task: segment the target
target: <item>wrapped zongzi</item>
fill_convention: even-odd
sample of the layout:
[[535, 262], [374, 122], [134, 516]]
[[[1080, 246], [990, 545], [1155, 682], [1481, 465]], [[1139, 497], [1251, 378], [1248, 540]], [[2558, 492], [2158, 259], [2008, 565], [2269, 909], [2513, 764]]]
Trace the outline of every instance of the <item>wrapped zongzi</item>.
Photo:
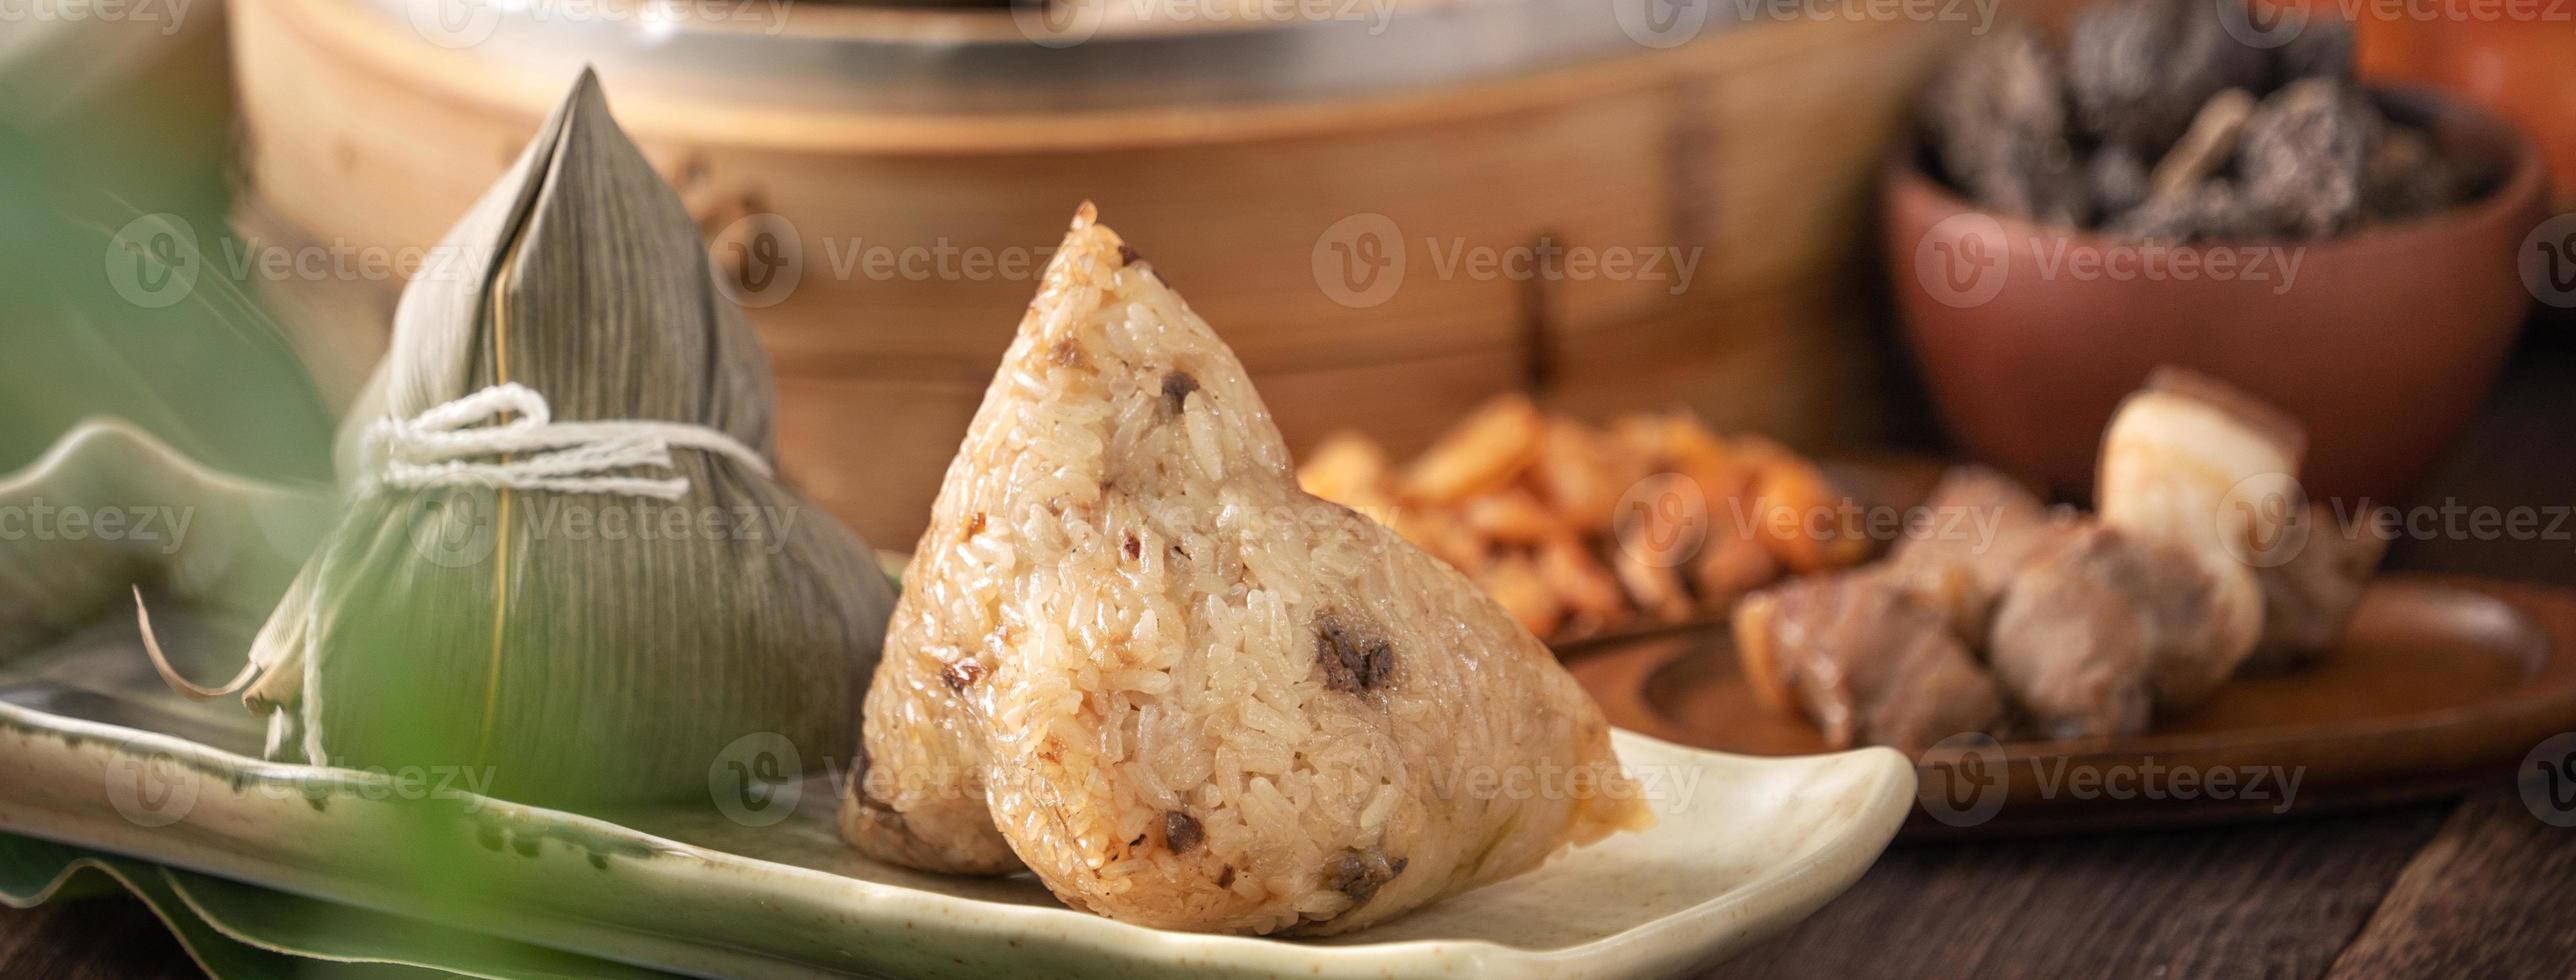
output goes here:
[[246, 683], [252, 708], [272, 713], [271, 754], [342, 766], [471, 766], [497, 796], [541, 802], [604, 802], [706, 793], [711, 768], [738, 739], [783, 737], [809, 766], [849, 746], [894, 596], [869, 548], [772, 474], [773, 387], [766, 358], [738, 309], [718, 291], [707, 253], [684, 207], [612, 120], [596, 81], [586, 74], [504, 179], [464, 217], [441, 250], [456, 261], [432, 266], [404, 293], [389, 351], [343, 433], [346, 510], [256, 639]]

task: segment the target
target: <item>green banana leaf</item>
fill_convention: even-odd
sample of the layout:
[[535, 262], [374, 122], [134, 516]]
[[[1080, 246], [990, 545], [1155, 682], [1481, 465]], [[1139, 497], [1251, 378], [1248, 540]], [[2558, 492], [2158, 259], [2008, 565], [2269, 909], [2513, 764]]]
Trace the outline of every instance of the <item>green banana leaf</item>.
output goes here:
[[286, 976], [382, 980], [452, 976], [508, 980], [571, 980], [575, 978], [657, 978], [667, 974], [424, 923], [16, 835], [0, 834], [0, 901], [17, 908], [97, 896], [121, 886], [153, 910], [202, 969], [219, 980], [259, 980]]

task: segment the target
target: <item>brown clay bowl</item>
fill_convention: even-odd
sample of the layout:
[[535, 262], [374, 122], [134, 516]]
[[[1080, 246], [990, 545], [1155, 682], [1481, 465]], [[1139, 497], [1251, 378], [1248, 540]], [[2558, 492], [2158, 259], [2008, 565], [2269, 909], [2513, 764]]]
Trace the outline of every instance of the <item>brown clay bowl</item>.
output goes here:
[[1895, 300], [1937, 413], [1968, 452], [2070, 500], [2089, 499], [2100, 436], [2117, 403], [2161, 364], [2181, 365], [2230, 381], [2298, 415], [2311, 433], [2305, 478], [2311, 496], [2388, 500], [2400, 493], [2435, 460], [2489, 393], [2533, 299], [2516, 268], [2516, 251], [2546, 216], [2546, 169], [2533, 142], [2500, 118], [2448, 97], [2412, 90], [2374, 93], [2393, 116], [2426, 125], [2445, 146], [2491, 161], [2498, 177], [2479, 198], [2446, 212], [2378, 225], [2324, 241], [2171, 246], [2155, 255], [2136, 242], [2037, 224], [1980, 209], [1925, 172], [1919, 142], [1893, 160], [1885, 175], [1885, 238]]

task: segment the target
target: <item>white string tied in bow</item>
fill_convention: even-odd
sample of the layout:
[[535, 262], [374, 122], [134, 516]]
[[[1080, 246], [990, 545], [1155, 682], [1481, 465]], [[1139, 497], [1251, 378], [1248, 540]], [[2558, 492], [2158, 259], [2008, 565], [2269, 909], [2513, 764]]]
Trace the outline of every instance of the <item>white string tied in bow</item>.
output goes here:
[[[544, 396], [522, 385], [510, 383], [483, 389], [405, 419], [389, 418], [375, 422], [366, 433], [364, 447], [374, 481], [397, 487], [471, 486], [580, 493], [601, 493], [676, 501], [688, 493], [690, 482], [682, 476], [659, 479], [621, 473], [630, 469], [671, 470], [673, 448], [697, 449], [729, 457], [766, 477], [772, 472], [762, 456], [729, 435], [704, 426], [660, 421], [624, 420], [555, 422]], [[518, 417], [488, 425], [512, 412]]]

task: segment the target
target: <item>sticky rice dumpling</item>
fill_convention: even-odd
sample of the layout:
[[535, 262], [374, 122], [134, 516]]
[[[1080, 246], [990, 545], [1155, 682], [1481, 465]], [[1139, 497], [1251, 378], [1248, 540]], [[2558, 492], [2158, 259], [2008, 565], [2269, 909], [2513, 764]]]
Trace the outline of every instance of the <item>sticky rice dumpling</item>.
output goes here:
[[772, 474], [773, 387], [766, 358], [738, 309], [718, 291], [704, 246], [682, 205], [612, 120], [596, 81], [586, 74], [502, 181], [467, 214], [402, 298], [389, 351], [346, 425], [346, 510], [257, 638], [245, 678], [252, 709], [270, 713], [272, 755], [351, 767], [473, 766], [500, 797], [554, 803], [668, 798], [707, 793], [710, 769], [739, 738], [783, 736], [809, 765], [847, 749], [894, 595], [868, 547]]
[[1365, 516], [1301, 492], [1281, 436], [1233, 353], [1086, 205], [1056, 257], [947, 474], [889, 632], [888, 657], [869, 692], [861, 768], [843, 797], [842, 833], [871, 857], [957, 874], [1030, 870], [1070, 906], [1162, 928], [1248, 933], [1348, 931], [1536, 866], [1554, 853], [1651, 820], [1636, 786], [1620, 772], [1603, 715], [1545, 648], [1464, 577]]

